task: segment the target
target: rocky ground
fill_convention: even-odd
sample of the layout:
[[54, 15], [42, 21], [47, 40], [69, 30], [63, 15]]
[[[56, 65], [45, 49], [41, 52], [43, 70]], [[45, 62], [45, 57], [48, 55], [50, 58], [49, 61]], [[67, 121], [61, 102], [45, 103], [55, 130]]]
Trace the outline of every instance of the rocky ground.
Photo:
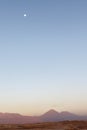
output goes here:
[[19, 124], [15, 125], [11, 125], [10, 124], [6, 125], [8, 124], [0, 125], [0, 130], [87, 130], [87, 121], [62, 121], [64, 122], [59, 122], [45, 123], [30, 124], [18, 125]]

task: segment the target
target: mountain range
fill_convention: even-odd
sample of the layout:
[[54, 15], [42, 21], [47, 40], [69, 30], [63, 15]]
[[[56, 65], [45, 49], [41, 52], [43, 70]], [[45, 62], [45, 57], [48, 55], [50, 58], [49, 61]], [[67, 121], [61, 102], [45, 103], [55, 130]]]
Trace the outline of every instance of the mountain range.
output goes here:
[[49, 122], [55, 122], [69, 120], [87, 120], [87, 116], [80, 116], [66, 111], [60, 112], [60, 113], [54, 110], [49, 110], [49, 111], [40, 116], [24, 116], [19, 114], [11, 113], [0, 113], [0, 124], [21, 124], [30, 123], [34, 123]]

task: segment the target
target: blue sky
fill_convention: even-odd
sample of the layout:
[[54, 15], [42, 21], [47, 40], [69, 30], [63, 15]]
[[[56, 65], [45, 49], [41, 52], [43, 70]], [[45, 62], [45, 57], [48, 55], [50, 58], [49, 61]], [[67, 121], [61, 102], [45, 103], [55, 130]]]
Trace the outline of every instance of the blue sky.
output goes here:
[[[24, 114], [39, 114], [46, 111], [51, 108], [55, 109], [59, 111], [65, 110], [78, 113], [87, 113], [87, 98], [86, 94], [87, 88], [87, 38], [86, 33], [87, 35], [87, 1], [85, 0], [40, 0], [1, 0], [0, 3], [0, 107], [1, 105], [0, 111], [5, 112], [18, 112]], [[26, 13], [28, 17], [24, 17], [24, 13]]]

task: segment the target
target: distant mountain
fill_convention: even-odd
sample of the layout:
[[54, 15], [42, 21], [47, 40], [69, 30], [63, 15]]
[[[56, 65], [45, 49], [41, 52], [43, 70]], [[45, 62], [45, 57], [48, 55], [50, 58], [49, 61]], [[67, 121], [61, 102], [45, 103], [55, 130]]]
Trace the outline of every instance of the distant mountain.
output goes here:
[[20, 124], [29, 123], [33, 123], [48, 122], [54, 122], [68, 120], [87, 120], [87, 116], [82, 116], [76, 115], [72, 113], [65, 111], [67, 112], [63, 111], [65, 112], [60, 112], [60, 113], [52, 109], [53, 110], [50, 110], [42, 115], [40, 116], [24, 116], [19, 114], [13, 113], [0, 113], [0, 124]]
[[41, 116], [40, 117], [42, 121], [43, 119], [43, 123], [45, 121], [49, 122], [49, 121], [51, 122], [56, 121], [54, 122], [58, 121], [71, 120], [76, 120], [80, 118], [79, 116], [72, 113], [65, 111], [67, 112], [64, 111], [60, 113], [54, 110], [51, 110], [47, 112]]
[[50, 110], [44, 114], [40, 116], [40, 119], [44, 122], [45, 121], [46, 122], [59, 120], [60, 118], [60, 113], [52, 109], [53, 110]]

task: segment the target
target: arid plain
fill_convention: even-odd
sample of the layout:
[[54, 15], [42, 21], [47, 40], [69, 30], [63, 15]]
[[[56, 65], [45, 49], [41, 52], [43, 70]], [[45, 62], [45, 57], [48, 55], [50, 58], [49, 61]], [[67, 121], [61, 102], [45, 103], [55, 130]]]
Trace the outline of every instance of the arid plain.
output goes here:
[[0, 125], [0, 130], [87, 130], [87, 121], [63, 121], [61, 122], [57, 122], [43, 123], [29, 124], [25, 124], [19, 125], [21, 124], [14, 125], [10, 124], [12, 125], [8, 124], [4, 125], [6, 124], [2, 125], [4, 124]]

